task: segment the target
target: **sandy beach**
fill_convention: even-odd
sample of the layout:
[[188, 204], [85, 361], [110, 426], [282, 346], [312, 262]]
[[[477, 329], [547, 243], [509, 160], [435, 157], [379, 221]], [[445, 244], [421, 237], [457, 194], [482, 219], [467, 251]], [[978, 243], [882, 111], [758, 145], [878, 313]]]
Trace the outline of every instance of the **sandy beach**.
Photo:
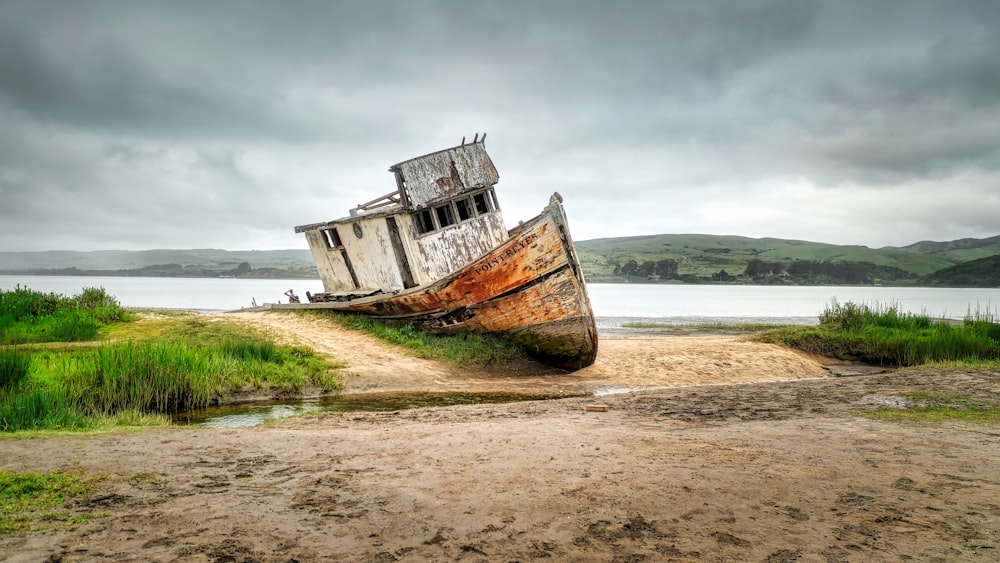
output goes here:
[[[176, 428], [0, 441], [0, 468], [21, 471], [62, 471], [106, 475], [99, 492], [69, 509], [104, 512], [106, 516], [81, 525], [0, 538], [0, 558], [11, 561], [568, 561], [994, 561], [1000, 551], [1000, 429], [996, 425], [887, 423], [860, 417], [857, 412], [894, 402], [907, 389], [935, 390], [1000, 401], [1000, 373], [982, 370], [920, 369], [837, 377], [824, 360], [722, 334], [602, 339], [597, 364], [570, 375], [527, 364], [474, 372], [414, 358], [362, 335], [336, 328], [317, 318], [273, 312], [238, 314], [234, 317], [349, 362], [346, 392], [395, 391], [517, 391], [614, 392], [602, 396], [497, 405], [472, 405], [387, 412], [306, 416], [243, 429]], [[586, 409], [595, 403], [608, 408], [602, 413]]]

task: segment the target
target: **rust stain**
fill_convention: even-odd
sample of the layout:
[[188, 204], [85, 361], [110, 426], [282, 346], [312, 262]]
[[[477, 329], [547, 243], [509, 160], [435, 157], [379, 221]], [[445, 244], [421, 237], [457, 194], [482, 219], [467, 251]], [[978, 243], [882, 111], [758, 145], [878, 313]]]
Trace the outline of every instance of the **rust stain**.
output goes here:
[[403, 188], [406, 198], [414, 208], [422, 208], [463, 192], [493, 186], [499, 181], [499, 175], [481, 142], [461, 146], [429, 154], [394, 165], [390, 170], [398, 171], [403, 180]]
[[438, 178], [435, 182], [440, 190], [441, 197], [449, 197], [460, 194], [466, 189], [458, 170], [453, 159], [450, 162], [450, 175]]

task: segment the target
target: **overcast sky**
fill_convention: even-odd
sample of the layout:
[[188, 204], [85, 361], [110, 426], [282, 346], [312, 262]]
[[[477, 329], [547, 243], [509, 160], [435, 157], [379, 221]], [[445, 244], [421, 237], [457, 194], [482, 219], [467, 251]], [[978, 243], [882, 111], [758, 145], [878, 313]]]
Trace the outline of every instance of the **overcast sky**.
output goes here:
[[177, 2], [0, 0], [0, 250], [203, 248], [251, 249], [306, 248], [293, 226], [343, 217], [351, 207], [396, 189], [388, 165], [488, 132], [487, 147], [502, 177], [496, 190], [509, 227], [538, 213], [554, 190], [563, 194], [575, 239], [664, 233], [697, 233], [786, 238], [876, 247], [1000, 234], [1000, 1], [540, 1], [385, 1]]

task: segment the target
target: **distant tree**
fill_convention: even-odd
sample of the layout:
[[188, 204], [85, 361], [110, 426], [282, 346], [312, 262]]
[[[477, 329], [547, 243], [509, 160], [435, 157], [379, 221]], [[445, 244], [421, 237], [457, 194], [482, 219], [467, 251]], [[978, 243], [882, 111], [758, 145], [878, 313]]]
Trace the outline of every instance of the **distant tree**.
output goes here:
[[234, 275], [237, 277], [243, 277], [249, 274], [252, 268], [248, 262], [242, 262], [235, 268]]
[[737, 278], [727, 272], [723, 269], [711, 275], [714, 281], [729, 282], [733, 281]]
[[647, 260], [642, 263], [639, 267], [638, 271], [638, 275], [645, 277], [649, 277], [655, 275], [656, 263], [652, 261]]
[[621, 269], [621, 273], [626, 276], [633, 276], [638, 275], [639, 267], [638, 263], [634, 260], [629, 260]]
[[784, 271], [784, 266], [780, 261], [770, 262], [758, 259], [752, 259], [748, 264], [745, 270], [744, 274], [752, 278], [758, 278], [772, 276], [780, 274]]
[[671, 259], [664, 259], [656, 262], [655, 273], [664, 279], [676, 279], [678, 276], [678, 261]]

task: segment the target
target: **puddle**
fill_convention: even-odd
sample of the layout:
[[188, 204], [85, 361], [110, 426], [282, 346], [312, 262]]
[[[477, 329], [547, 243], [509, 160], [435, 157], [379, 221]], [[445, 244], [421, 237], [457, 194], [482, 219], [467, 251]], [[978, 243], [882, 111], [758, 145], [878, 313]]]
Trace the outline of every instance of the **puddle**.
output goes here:
[[614, 386], [603, 386], [594, 390], [593, 396], [597, 397], [621, 394], [633, 393], [644, 390], [651, 389], [649, 388], [622, 387]]
[[174, 424], [221, 428], [236, 428], [257, 426], [268, 420], [284, 418], [315, 412], [331, 412], [392, 411], [415, 408], [473, 404], [503, 403], [567, 398], [574, 395], [552, 394], [498, 393], [373, 393], [369, 394], [354, 394], [291, 402], [248, 403], [203, 409], [176, 414], [171, 418]]

